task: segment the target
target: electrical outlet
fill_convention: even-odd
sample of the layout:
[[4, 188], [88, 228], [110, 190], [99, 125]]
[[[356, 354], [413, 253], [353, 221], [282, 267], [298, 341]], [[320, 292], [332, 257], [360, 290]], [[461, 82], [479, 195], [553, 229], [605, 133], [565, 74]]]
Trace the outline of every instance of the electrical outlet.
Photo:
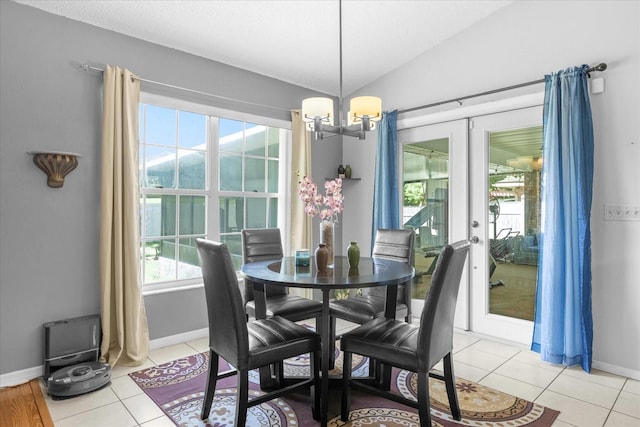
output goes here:
[[640, 221], [640, 205], [630, 205], [608, 204], [604, 204], [603, 215], [604, 220], [615, 221]]

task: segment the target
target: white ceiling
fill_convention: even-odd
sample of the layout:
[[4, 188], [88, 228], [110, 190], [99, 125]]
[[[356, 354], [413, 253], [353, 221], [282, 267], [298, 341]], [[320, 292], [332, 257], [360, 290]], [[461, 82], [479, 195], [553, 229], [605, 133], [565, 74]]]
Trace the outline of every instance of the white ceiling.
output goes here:
[[[13, 0], [48, 12], [245, 69], [291, 83], [337, 96], [340, 90], [339, 41], [339, 0], [215, 0], [211, 1], [147, 0]], [[343, 94], [347, 95], [409, 61], [509, 4], [514, 0], [466, 0], [342, 0], [343, 37]]]

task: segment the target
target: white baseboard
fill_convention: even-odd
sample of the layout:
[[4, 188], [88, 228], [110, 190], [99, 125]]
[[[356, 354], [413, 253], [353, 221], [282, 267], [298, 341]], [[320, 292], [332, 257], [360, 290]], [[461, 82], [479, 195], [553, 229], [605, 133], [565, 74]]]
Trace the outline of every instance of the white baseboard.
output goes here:
[[6, 374], [0, 375], [0, 387], [8, 387], [20, 384], [25, 383], [35, 378], [42, 377], [44, 370], [44, 364], [39, 366], [33, 367], [18, 371], [10, 372]]
[[640, 371], [630, 369], [594, 360], [592, 363], [592, 368], [607, 372], [616, 375], [618, 375], [640, 381]]
[[[201, 329], [151, 340], [149, 346], [150, 350], [152, 350], [193, 340], [204, 338], [208, 336], [208, 328]], [[6, 387], [24, 383], [42, 376], [44, 367], [41, 365], [35, 367], [0, 375], [0, 387]], [[633, 379], [640, 380], [640, 371], [638, 371], [598, 361], [593, 361], [592, 368]]]
[[[150, 351], [160, 348], [202, 338], [208, 337], [208, 328], [201, 329], [151, 340], [149, 344]], [[41, 377], [43, 375], [44, 365], [29, 368], [0, 375], [0, 387], [7, 387], [25, 383], [35, 378]]]

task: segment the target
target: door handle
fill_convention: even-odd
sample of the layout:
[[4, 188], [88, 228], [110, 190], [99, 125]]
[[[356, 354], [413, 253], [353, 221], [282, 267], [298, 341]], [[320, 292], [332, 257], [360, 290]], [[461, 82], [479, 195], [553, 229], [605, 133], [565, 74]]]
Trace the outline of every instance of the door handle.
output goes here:
[[480, 225], [479, 222], [474, 220], [473, 222], [472, 220], [471, 226], [474, 228], [480, 227], [478, 226]]
[[476, 244], [478, 244], [480, 240], [479, 237], [475, 236], [473, 236], [470, 238], [470, 242]]

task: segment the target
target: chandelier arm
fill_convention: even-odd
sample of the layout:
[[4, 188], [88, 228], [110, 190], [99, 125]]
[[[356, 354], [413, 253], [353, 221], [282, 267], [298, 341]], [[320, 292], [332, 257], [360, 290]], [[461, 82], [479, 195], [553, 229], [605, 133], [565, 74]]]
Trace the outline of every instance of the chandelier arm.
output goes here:
[[352, 113], [354, 119], [358, 119], [362, 120], [367, 119], [369, 120], [381, 117], [381, 114], [377, 113], [374, 115], [373, 116], [369, 115], [359, 115], [356, 113]]
[[[315, 139], [324, 139], [325, 135], [330, 136], [344, 135], [355, 137], [361, 140], [366, 138], [365, 133], [376, 128], [375, 123], [382, 118], [381, 99], [373, 96], [361, 96], [352, 98], [350, 108], [354, 109], [346, 120], [344, 119], [343, 80], [343, 39], [342, 0], [338, 0], [339, 6], [339, 87], [337, 123], [333, 123], [332, 117], [336, 117], [331, 98], [319, 97], [305, 98], [302, 104], [303, 118], [307, 125], [307, 129], [315, 133]], [[353, 118], [354, 123], [350, 124]], [[356, 110], [361, 112], [359, 115]]]
[[312, 121], [321, 120], [319, 121], [325, 122], [329, 122], [331, 117], [330, 115], [322, 116], [310, 116], [306, 114], [304, 114], [304, 119], [305, 119], [311, 122]]

